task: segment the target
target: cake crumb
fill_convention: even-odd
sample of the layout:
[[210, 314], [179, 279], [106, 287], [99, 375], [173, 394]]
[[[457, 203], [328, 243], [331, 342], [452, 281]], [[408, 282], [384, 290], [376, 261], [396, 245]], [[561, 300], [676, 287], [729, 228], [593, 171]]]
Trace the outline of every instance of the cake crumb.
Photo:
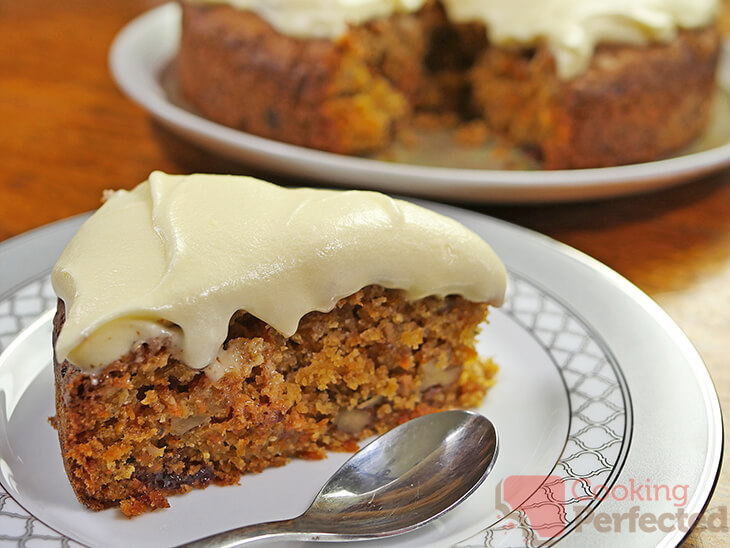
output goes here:
[[474, 120], [465, 123], [459, 126], [454, 133], [454, 141], [459, 145], [469, 147], [476, 147], [483, 146], [487, 142], [491, 135], [491, 133], [486, 123], [482, 120]]

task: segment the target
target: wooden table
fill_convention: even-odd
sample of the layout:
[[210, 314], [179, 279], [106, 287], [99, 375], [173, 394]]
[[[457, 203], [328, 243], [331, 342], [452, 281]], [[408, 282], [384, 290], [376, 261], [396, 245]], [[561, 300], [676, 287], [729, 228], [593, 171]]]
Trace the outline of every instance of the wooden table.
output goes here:
[[[107, 51], [116, 32], [131, 18], [159, 2], [152, 0], [0, 0], [0, 241], [45, 224], [95, 208], [102, 189], [130, 187], [144, 180], [153, 169], [176, 173], [196, 171], [245, 172], [245, 166], [236, 165], [192, 147], [152, 123], [147, 115], [118, 92], [107, 70]], [[573, 246], [612, 267], [654, 298], [690, 336], [711, 371], [723, 406], [730, 406], [730, 171], [724, 171], [703, 180], [646, 195], [590, 203], [520, 207], [480, 207], [479, 211], [535, 229]], [[728, 545], [728, 532], [693, 531], [685, 546], [719, 547]], [[730, 474], [725, 466], [709, 509], [730, 506]]]

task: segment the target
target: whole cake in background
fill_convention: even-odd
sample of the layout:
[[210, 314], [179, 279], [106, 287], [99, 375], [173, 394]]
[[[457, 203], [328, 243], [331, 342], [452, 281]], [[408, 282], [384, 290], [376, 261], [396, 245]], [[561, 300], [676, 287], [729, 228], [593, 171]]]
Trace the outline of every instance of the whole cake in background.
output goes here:
[[52, 280], [60, 301], [54, 323], [56, 425], [66, 472], [79, 500], [94, 510], [118, 505], [129, 516], [169, 505], [166, 496], [213, 484], [235, 484], [243, 474], [285, 464], [290, 457], [323, 458], [328, 450], [355, 451], [358, 441], [416, 416], [448, 408], [477, 406], [494, 381], [496, 366], [475, 352], [474, 341], [491, 305], [501, 305], [506, 282], [505, 269], [488, 244], [458, 222], [415, 205], [372, 192], [288, 189], [247, 177], [203, 175], [173, 176], [156, 172], [132, 191], [116, 191], [80, 229], [53, 269]]
[[384, 150], [412, 127], [415, 114], [454, 114], [463, 120], [483, 120], [492, 131], [539, 157], [545, 169], [601, 167], [653, 160], [678, 151], [693, 141], [705, 129], [715, 88], [720, 39], [714, 23], [720, 7], [719, 0], [313, 0], [182, 0], [182, 35], [177, 64], [179, 84], [185, 99], [206, 118], [271, 139], [343, 154], [368, 154]]

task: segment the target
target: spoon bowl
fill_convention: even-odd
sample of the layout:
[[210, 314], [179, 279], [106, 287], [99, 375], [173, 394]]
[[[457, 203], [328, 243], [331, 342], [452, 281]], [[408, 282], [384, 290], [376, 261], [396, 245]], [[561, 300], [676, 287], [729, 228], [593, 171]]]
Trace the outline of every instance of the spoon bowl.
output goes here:
[[267, 538], [319, 541], [365, 540], [393, 536], [411, 531], [446, 513], [470, 495], [484, 480], [492, 468], [498, 451], [497, 432], [490, 421], [478, 413], [456, 410], [435, 413], [408, 421], [376, 439], [354, 455], [329, 479], [306, 512], [295, 519], [246, 526], [210, 536], [183, 546], [190, 548], [231, 548]]

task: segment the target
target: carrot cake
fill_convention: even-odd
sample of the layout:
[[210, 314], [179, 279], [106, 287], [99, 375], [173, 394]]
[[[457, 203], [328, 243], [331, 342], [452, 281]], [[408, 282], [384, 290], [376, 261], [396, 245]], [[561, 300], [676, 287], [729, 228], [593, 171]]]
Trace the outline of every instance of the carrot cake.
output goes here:
[[719, 11], [720, 0], [360, 0], [354, 1], [182, 0], [182, 35], [177, 64], [181, 92], [193, 107], [211, 120], [268, 138], [343, 154], [367, 154], [381, 151], [411, 130], [414, 114], [449, 112], [464, 120], [483, 119], [494, 132], [533, 153], [547, 169], [598, 167], [654, 160], [687, 146], [705, 127], [714, 90], [720, 40], [714, 21]]
[[287, 189], [252, 178], [214, 175], [174, 176], [156, 172], [132, 191], [116, 191], [80, 229], [53, 269], [52, 280], [59, 299], [54, 325], [54, 354], [56, 389], [56, 425], [66, 472], [79, 500], [94, 510], [117, 506], [129, 517], [168, 505], [167, 496], [211, 484], [235, 484], [243, 474], [286, 463], [292, 457], [320, 459], [330, 450], [355, 451], [358, 441], [416, 416], [448, 408], [477, 406], [494, 380], [495, 366], [474, 351], [475, 337], [491, 306], [503, 302], [506, 270], [489, 246], [478, 236], [455, 221], [415, 205], [373, 192]]

